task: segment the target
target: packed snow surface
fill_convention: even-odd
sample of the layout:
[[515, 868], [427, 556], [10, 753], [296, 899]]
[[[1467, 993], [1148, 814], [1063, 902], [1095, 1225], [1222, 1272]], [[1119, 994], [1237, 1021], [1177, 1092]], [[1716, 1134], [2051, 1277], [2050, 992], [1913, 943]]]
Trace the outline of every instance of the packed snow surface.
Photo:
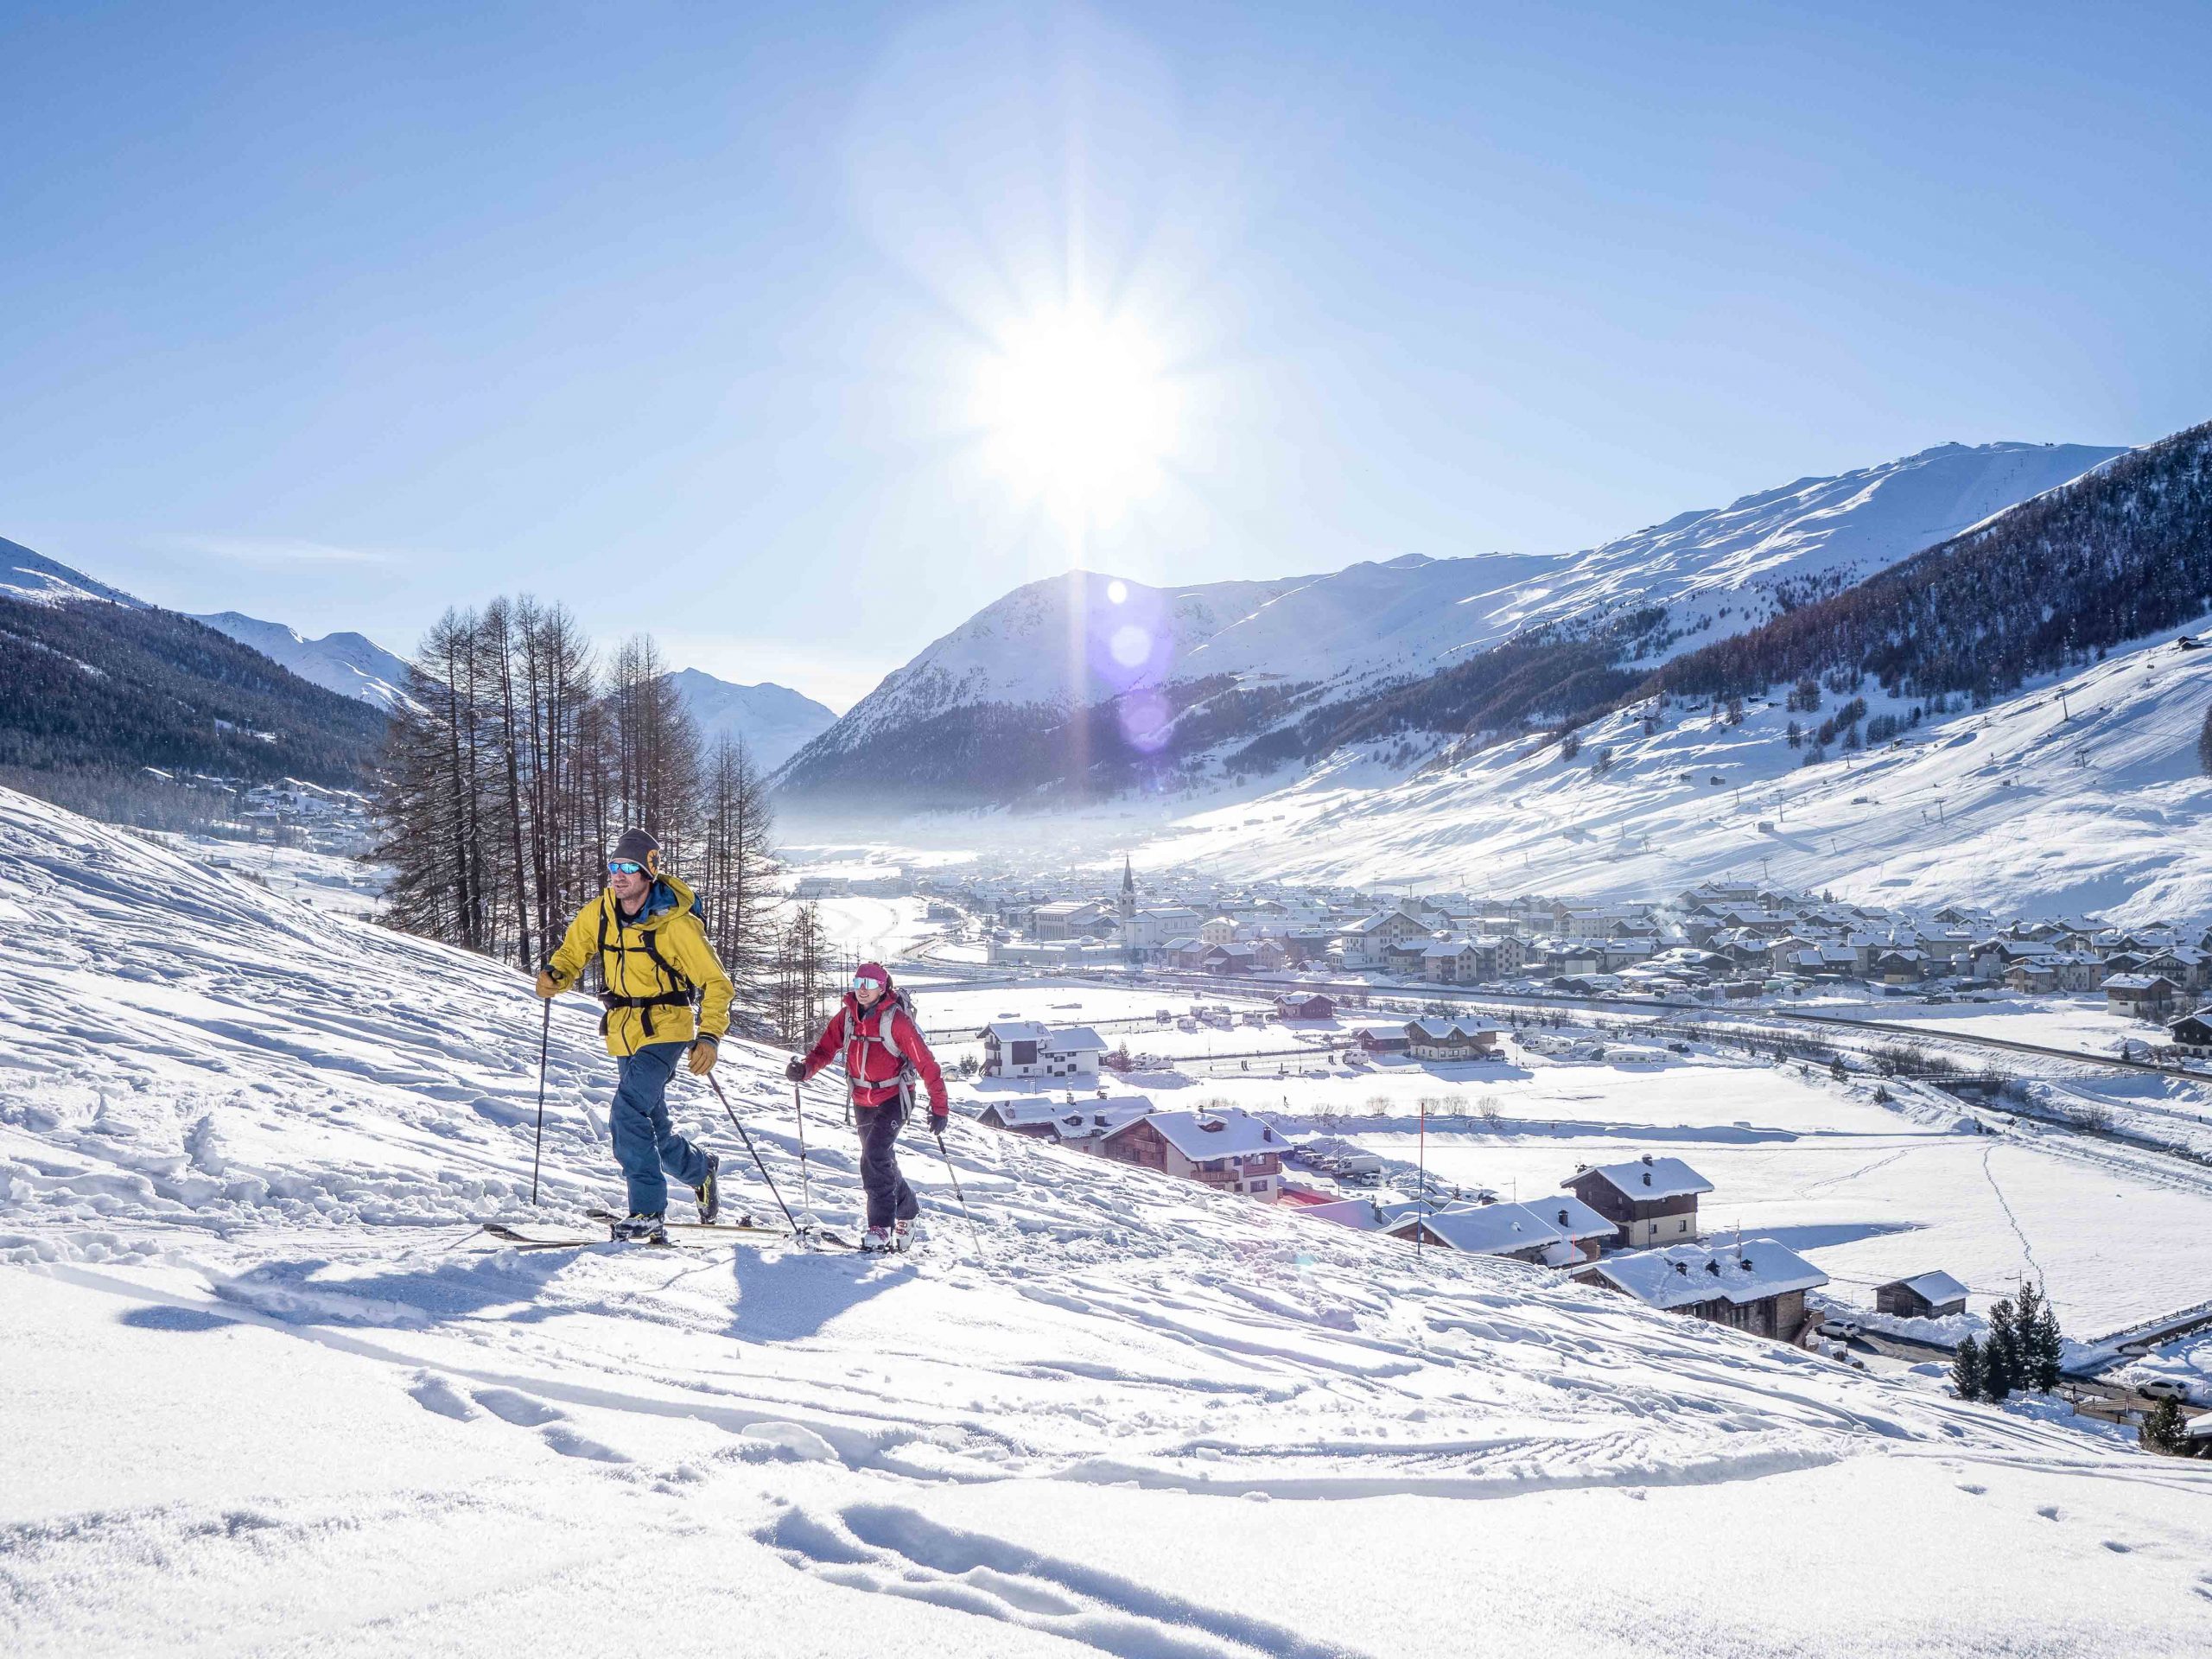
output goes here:
[[[957, 1122], [950, 1142], [976, 1232], [960, 1221], [943, 1165], [907, 1147], [930, 1236], [915, 1256], [877, 1261], [748, 1243], [677, 1250], [495, 1248], [474, 1220], [529, 1212], [539, 1007], [519, 972], [303, 906], [158, 846], [0, 792], [0, 1003], [11, 1039], [0, 1057], [0, 1408], [10, 1430], [0, 1509], [0, 1646], [11, 1654], [677, 1652], [1372, 1656], [1485, 1644], [1589, 1656], [1685, 1653], [2196, 1654], [2212, 1639], [2212, 1469], [2152, 1459], [2033, 1415], [1972, 1407], [1510, 1264], [1408, 1253], [1402, 1246]], [[541, 1220], [569, 1221], [618, 1191], [602, 1129], [607, 1072], [586, 1002], [571, 998], [552, 1019]], [[788, 1198], [799, 1201], [797, 1127], [775, 1055], [733, 1043], [716, 1071]], [[822, 1090], [809, 1121], [811, 1203], [834, 1225], [854, 1219], [854, 1152]], [[733, 1204], [774, 1214], [703, 1089], [684, 1078], [677, 1116], [723, 1152]]]

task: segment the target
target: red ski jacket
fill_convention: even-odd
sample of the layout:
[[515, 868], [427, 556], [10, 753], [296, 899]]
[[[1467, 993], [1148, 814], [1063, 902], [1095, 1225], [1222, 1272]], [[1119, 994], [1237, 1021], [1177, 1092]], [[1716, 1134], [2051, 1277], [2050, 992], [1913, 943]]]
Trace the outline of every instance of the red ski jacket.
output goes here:
[[901, 1056], [926, 1085], [931, 1115], [942, 1116], [950, 1109], [940, 1066], [912, 1019], [887, 993], [868, 1013], [862, 1014], [854, 995], [849, 991], [805, 1058], [805, 1075], [810, 1078], [839, 1056], [840, 1048], [855, 1105], [875, 1107], [898, 1099]]

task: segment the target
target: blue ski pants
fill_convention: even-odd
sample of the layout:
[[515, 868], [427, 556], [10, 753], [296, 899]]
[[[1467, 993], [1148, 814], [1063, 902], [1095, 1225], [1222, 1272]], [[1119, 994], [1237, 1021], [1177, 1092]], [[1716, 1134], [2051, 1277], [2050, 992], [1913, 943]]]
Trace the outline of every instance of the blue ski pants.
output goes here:
[[619, 1082], [609, 1115], [614, 1154], [627, 1179], [628, 1209], [633, 1213], [664, 1212], [669, 1189], [663, 1173], [694, 1187], [704, 1181], [708, 1168], [705, 1153], [674, 1131], [664, 1096], [674, 1070], [690, 1046], [683, 1041], [644, 1046], [632, 1055], [618, 1058]]

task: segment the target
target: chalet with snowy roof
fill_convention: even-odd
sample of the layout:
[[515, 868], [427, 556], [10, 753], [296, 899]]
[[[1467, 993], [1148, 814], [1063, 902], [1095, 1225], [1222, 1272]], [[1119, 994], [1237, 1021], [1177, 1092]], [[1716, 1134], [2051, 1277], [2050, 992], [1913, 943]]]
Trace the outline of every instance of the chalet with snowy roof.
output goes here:
[[1384, 967], [1386, 953], [1391, 949], [1419, 939], [1425, 945], [1436, 931], [1434, 926], [1401, 910], [1392, 910], [1365, 917], [1344, 929], [1338, 937], [1343, 960], [1347, 967]]
[[1869, 960], [1866, 974], [1871, 982], [1891, 985], [1916, 984], [1927, 976], [1926, 957], [1916, 948], [1892, 948], [1876, 952]]
[[1286, 1020], [1332, 1020], [1336, 1014], [1336, 1002], [1330, 995], [1318, 993], [1285, 993], [1274, 998], [1274, 1010], [1278, 1018]]
[[1034, 1138], [1047, 1139], [1087, 1149], [1103, 1135], [1154, 1110], [1152, 1101], [1142, 1096], [1126, 1096], [1083, 1101], [1035, 1096], [988, 1098], [983, 1103], [976, 1121], [987, 1127]]
[[1967, 1287], [1945, 1272], [1935, 1271], [1877, 1287], [1875, 1295], [1877, 1311], [1882, 1314], [1910, 1318], [1940, 1318], [1966, 1313]]
[[1697, 1214], [1699, 1195], [1713, 1190], [1712, 1185], [1679, 1158], [1645, 1155], [1636, 1161], [1582, 1169], [1561, 1184], [1586, 1204], [1615, 1224], [1614, 1249], [1630, 1249], [1695, 1239], [1699, 1234]]
[[1112, 1129], [1094, 1143], [1101, 1155], [1216, 1188], [1274, 1202], [1280, 1183], [1280, 1157], [1284, 1143], [1268, 1125], [1239, 1109], [1155, 1112]]
[[1443, 1061], [1466, 1061], [1499, 1058], [1498, 1028], [1473, 1021], [1428, 1018], [1408, 1022], [1404, 1028], [1408, 1051], [1414, 1058]]
[[1827, 1284], [1827, 1275], [1775, 1240], [1757, 1237], [1714, 1246], [1684, 1244], [1604, 1257], [1573, 1275], [1578, 1281], [1613, 1288], [1658, 1309], [1688, 1314], [1779, 1341], [1794, 1342], [1805, 1325], [1805, 1292]]
[[2152, 955], [2141, 963], [2139, 971], [2148, 974], [2161, 974], [2171, 980], [2178, 989], [2186, 992], [2199, 991], [2206, 988], [2208, 953], [2192, 945], [2175, 945]]
[[2123, 973], [2112, 975], [2102, 982], [2109, 1012], [2145, 1020], [2162, 1021], [2172, 1015], [2180, 998], [2180, 988], [2164, 975], [2146, 973]]
[[1402, 1024], [1372, 1024], [1357, 1027], [1353, 1033], [1353, 1040], [1363, 1050], [1371, 1053], [1407, 1053], [1410, 1046], [1407, 1027]]
[[1612, 1235], [1613, 1224], [1589, 1206], [1569, 1196], [1545, 1203], [1462, 1205], [1403, 1216], [1384, 1228], [1389, 1236], [1430, 1246], [1557, 1267], [1574, 1266], [1597, 1259], [1600, 1243]]
[[1096, 1032], [1084, 1026], [1055, 1029], [1034, 1021], [997, 1020], [979, 1032], [985, 1051], [982, 1074], [988, 1077], [1096, 1077], [1099, 1058], [1109, 1047]]
[[2183, 1056], [2194, 1058], [2212, 1057], [2212, 1005], [2172, 1021], [2168, 1028], [2173, 1046]]

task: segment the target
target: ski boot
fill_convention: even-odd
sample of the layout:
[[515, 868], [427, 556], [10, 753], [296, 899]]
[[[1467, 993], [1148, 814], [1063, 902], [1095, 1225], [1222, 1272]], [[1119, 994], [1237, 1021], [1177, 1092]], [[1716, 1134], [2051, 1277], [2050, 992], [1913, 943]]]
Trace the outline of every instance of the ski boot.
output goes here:
[[892, 1229], [893, 1240], [892, 1249], [902, 1254], [910, 1249], [915, 1238], [916, 1220], [911, 1217], [894, 1219]]
[[893, 1230], [888, 1227], [870, 1227], [863, 1232], [859, 1246], [860, 1252], [863, 1254], [890, 1253], [895, 1249]]
[[623, 1220], [611, 1224], [611, 1236], [613, 1241], [665, 1244], [669, 1242], [664, 1224], [664, 1212], [632, 1212]]
[[718, 1181], [719, 1155], [710, 1153], [706, 1155], [707, 1171], [704, 1181], [694, 1189], [698, 1206], [698, 1220], [701, 1224], [715, 1224], [720, 1214], [720, 1195]]

